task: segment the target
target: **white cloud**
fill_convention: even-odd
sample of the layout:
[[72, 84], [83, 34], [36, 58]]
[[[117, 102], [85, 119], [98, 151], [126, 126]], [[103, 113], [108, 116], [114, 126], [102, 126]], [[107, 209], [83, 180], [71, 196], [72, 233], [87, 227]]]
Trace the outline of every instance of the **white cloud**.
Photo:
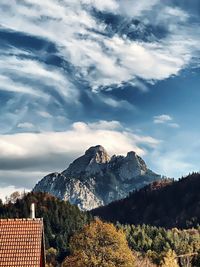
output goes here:
[[189, 17], [189, 14], [188, 14], [183, 10], [179, 8], [175, 7], [174, 7], [167, 6], [162, 9], [162, 12], [159, 12], [157, 17], [155, 18], [158, 23], [160, 22], [163, 23], [168, 23], [172, 24], [172, 21], [176, 23], [177, 21], [177, 19], [182, 22], [186, 22]]
[[99, 95], [98, 98], [101, 101], [107, 105], [113, 108], [122, 108], [126, 110], [131, 110], [135, 109], [134, 105], [130, 104], [128, 101], [124, 100], [117, 100], [113, 98], [109, 97], [104, 97]]
[[148, 145], [156, 144], [158, 140], [148, 137], [138, 136], [126, 131], [120, 131], [116, 128], [122, 128], [119, 122], [115, 121], [108, 122], [106, 121], [101, 121], [98, 123], [91, 123], [87, 124], [83, 122], [79, 122], [73, 123], [72, 128], [65, 132], [54, 132], [32, 133], [24, 133], [8, 135], [0, 135], [0, 144], [1, 156], [13, 158], [14, 157], [25, 159], [29, 156], [44, 156], [50, 153], [56, 153], [60, 154], [67, 153], [77, 154], [91, 146], [99, 143], [106, 147], [111, 153], [121, 153], [123, 154], [130, 150], [134, 150], [142, 156], [145, 152], [137, 145], [138, 143]]
[[32, 123], [28, 122], [22, 122], [17, 125], [18, 128], [27, 129], [33, 129], [34, 127], [34, 125]]
[[162, 115], [154, 116], [154, 123], [157, 124], [164, 124], [165, 123], [173, 120], [171, 116], [166, 114], [164, 114]]
[[49, 112], [45, 111], [40, 111], [36, 112], [39, 113], [37, 114], [44, 118], [52, 118], [52, 116]]
[[[113, 60], [114, 61], [106, 64], [112, 71], [112, 75], [110, 78], [111, 79], [109, 83], [113, 83], [113, 75], [116, 75], [115, 80], [118, 83], [129, 80], [133, 79], [135, 77], [139, 77], [146, 80], [161, 80], [169, 77], [174, 74], [178, 73], [185, 63], [185, 62], [181, 57], [181, 55], [175, 54], [173, 51], [173, 57], [169, 53], [170, 46], [167, 48], [160, 44], [151, 43], [145, 43], [133, 42], [126, 39], [122, 39], [118, 36], [116, 36], [111, 39], [105, 39], [104, 43], [111, 51], [110, 55]], [[118, 58], [120, 64], [115, 64], [115, 60]], [[109, 80], [108, 76], [105, 82], [106, 84]], [[95, 82], [98, 83], [99, 81]]]
[[153, 120], [154, 124], [161, 124], [166, 125], [172, 128], [178, 128], [181, 126], [178, 123], [174, 122], [173, 116], [172, 118], [170, 115], [166, 114], [161, 114], [163, 115], [158, 115], [153, 117]]
[[112, 0], [81, 0], [81, 3], [86, 4], [92, 6], [101, 11], [109, 11], [116, 12], [118, 10], [119, 6], [117, 2], [118, 1]]
[[118, 12], [122, 14], [125, 14], [131, 17], [137, 17], [141, 16], [144, 12], [151, 10], [154, 6], [160, 2], [160, 0], [150, 0], [152, 1], [146, 0], [138, 0], [134, 1], [128, 0], [119, 0], [119, 8]]
[[168, 125], [173, 128], [179, 128], [181, 126], [179, 124], [175, 123], [169, 123]]

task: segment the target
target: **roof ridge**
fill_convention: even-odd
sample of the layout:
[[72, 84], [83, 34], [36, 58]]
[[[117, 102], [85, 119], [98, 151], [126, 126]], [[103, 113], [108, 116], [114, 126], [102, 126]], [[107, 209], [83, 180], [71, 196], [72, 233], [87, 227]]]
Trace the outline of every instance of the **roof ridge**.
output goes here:
[[0, 223], [2, 221], [43, 221], [43, 218], [32, 218], [34, 219], [30, 218], [2, 218], [4, 219], [0, 219]]

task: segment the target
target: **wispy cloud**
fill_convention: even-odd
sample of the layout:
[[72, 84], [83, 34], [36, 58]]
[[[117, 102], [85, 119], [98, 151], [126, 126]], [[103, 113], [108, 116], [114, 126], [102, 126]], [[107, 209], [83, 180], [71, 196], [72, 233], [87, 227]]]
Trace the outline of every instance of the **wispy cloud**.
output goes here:
[[[0, 53], [0, 63], [2, 67], [0, 71], [0, 93], [2, 94], [9, 93], [10, 101], [5, 101], [1, 107], [1, 111], [5, 114], [0, 120], [0, 125], [4, 119], [8, 122], [10, 128], [21, 128], [21, 121], [28, 120], [30, 124], [35, 124], [39, 117], [46, 117], [51, 118], [53, 123], [54, 120], [48, 111], [48, 107], [53, 106], [57, 106], [56, 116], [63, 115], [62, 106], [67, 105], [79, 106], [79, 91], [70, 80], [69, 76], [63, 69], [56, 66], [46, 64], [33, 57], [31, 52], [23, 53], [23, 50], [15, 50], [13, 51], [19, 55], [9, 54], [14, 50], [7, 47], [6, 53]], [[7, 132], [6, 128], [1, 127], [1, 132]], [[38, 124], [36, 129], [40, 128]], [[60, 108], [60, 114], [58, 113]]]
[[[27, 0], [23, 2], [13, 1], [12, 5], [4, 3], [6, 8], [2, 11], [0, 22], [3, 27], [48, 39], [54, 43], [64, 59], [72, 63], [77, 69], [77, 74], [80, 75], [89, 82], [92, 88], [117, 84], [139, 77], [146, 80], [157, 80], [164, 79], [176, 74], [189, 63], [198, 47], [198, 35], [192, 35], [181, 23], [187, 20], [188, 14], [180, 9], [169, 7], [161, 3], [157, 0], [151, 1], [137, 1], [133, 4], [128, 1], [93, 1], [85, 0], [73, 2], [71, 1], [55, 1], [49, 0], [44, 2], [32, 1]], [[147, 43], [130, 40], [117, 34], [111, 37], [96, 33], [103, 32], [106, 26], [103, 22], [99, 24], [95, 19], [90, 12], [92, 6], [99, 10], [112, 12], [126, 16], [127, 11], [131, 17], [137, 16], [140, 17], [150, 11], [155, 6], [160, 8], [159, 23], [169, 21], [170, 27], [170, 35], [166, 37], [163, 41], [157, 42]], [[193, 41], [193, 45], [189, 46], [185, 39], [186, 35]], [[152, 23], [151, 18], [147, 15], [147, 19]], [[181, 15], [180, 20], [176, 15]]]
[[154, 116], [153, 120], [154, 124], [163, 124], [173, 128], [178, 128], [180, 127], [179, 124], [175, 123], [173, 117], [169, 116], [171, 115], [165, 114], [160, 115]]
[[32, 96], [33, 97], [37, 97], [48, 98], [48, 95], [34, 88], [29, 86], [30, 85], [25, 85], [21, 82], [16, 82], [9, 77], [2, 75], [0, 75], [0, 81], [1, 85], [0, 86], [0, 90], [12, 92], [23, 94], [28, 94]]
[[[9, 90], [17, 92], [34, 94], [39, 97], [44, 96], [48, 99], [48, 95], [45, 91], [44, 88], [49, 87], [53, 87], [56, 92], [57, 90], [64, 99], [72, 99], [73, 97], [76, 102], [77, 97], [77, 93], [76, 88], [72, 85], [64, 74], [62, 70], [55, 67], [49, 66], [42, 63], [37, 60], [29, 58], [23, 58], [15, 56], [6, 56], [2, 55], [4, 56], [0, 56], [0, 64], [5, 67], [1, 69], [2, 76], [0, 76], [2, 89]], [[19, 86], [21, 82], [23, 85]], [[32, 88], [29, 86], [32, 85]]]
[[52, 118], [52, 115], [48, 112], [43, 110], [42, 112], [42, 110], [37, 112], [37, 113], [39, 113], [37, 114], [44, 118]]

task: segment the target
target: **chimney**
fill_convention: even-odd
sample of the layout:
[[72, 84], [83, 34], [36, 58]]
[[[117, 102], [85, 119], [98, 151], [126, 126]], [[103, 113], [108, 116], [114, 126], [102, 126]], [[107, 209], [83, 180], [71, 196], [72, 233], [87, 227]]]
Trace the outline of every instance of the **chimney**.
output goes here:
[[31, 206], [30, 210], [31, 212], [30, 217], [31, 219], [35, 219], [35, 203], [32, 203]]

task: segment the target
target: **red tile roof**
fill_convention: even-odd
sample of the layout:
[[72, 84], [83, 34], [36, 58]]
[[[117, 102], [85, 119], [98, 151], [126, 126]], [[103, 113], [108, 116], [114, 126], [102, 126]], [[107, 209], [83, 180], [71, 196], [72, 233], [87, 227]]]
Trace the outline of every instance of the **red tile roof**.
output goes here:
[[41, 263], [41, 259], [43, 251], [43, 219], [0, 219], [0, 267], [39, 267]]

